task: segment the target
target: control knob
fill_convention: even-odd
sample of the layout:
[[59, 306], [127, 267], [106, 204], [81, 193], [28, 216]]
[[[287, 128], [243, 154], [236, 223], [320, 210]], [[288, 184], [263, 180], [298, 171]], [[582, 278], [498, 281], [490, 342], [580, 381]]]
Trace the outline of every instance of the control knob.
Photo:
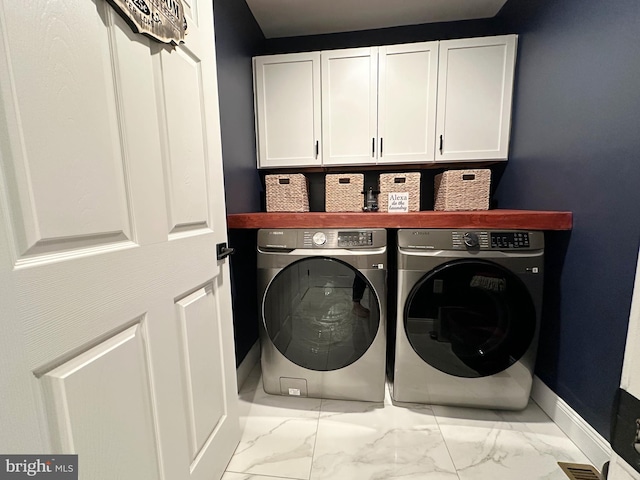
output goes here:
[[325, 244], [327, 239], [325, 233], [321, 232], [316, 232], [313, 236], [313, 243], [318, 246], [323, 245]]
[[472, 232], [465, 232], [463, 236], [463, 240], [465, 245], [470, 248], [475, 247], [479, 245], [479, 240], [477, 234]]

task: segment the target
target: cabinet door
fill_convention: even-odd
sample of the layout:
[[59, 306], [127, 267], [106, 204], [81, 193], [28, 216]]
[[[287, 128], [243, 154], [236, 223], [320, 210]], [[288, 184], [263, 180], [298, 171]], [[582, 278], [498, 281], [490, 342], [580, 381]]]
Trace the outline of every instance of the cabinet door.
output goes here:
[[321, 52], [322, 62], [322, 111], [323, 165], [353, 164], [375, 164], [377, 155], [377, 89], [378, 51], [377, 47]]
[[321, 127], [320, 104], [320, 52], [254, 57], [254, 72], [256, 108], [256, 120], [259, 168], [301, 166], [321, 166], [320, 150]]
[[425, 42], [421, 43], [380, 47], [379, 56], [378, 119], [379, 151], [378, 163], [404, 163], [433, 161], [434, 157], [438, 56], [438, 42]]
[[437, 131], [435, 161], [507, 159], [508, 151], [514, 71], [517, 35], [502, 36], [444, 41], [440, 42], [438, 90]]

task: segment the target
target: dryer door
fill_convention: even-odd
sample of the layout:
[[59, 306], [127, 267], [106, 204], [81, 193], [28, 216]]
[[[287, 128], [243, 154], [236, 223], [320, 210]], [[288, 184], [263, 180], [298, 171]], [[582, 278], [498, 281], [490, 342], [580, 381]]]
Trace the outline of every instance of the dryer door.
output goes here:
[[372, 344], [380, 326], [380, 313], [379, 300], [370, 283], [361, 273], [349, 265], [337, 259], [322, 257], [309, 257], [291, 264], [277, 274], [268, 287], [263, 299], [263, 321], [267, 335], [279, 351], [288, 359], [299, 366], [316, 371], [328, 371], [343, 368], [358, 360]]
[[471, 378], [487, 376], [503, 371], [516, 362], [525, 354], [535, 335], [536, 327], [536, 312], [531, 296], [523, 283], [514, 273], [492, 262], [480, 260], [458, 260], [447, 263], [428, 273], [414, 287], [406, 300], [404, 314], [404, 326], [408, 339], [416, 353], [427, 363], [441, 371], [455, 376]]

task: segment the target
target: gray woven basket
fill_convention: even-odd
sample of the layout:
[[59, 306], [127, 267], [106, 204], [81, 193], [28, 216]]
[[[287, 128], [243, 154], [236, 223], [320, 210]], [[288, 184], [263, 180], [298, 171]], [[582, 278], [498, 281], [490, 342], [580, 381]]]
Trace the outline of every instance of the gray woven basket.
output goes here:
[[379, 189], [378, 204], [380, 212], [389, 212], [389, 193], [409, 193], [409, 199], [408, 210], [412, 212], [420, 210], [420, 172], [414, 172], [412, 173], [401, 173], [381, 174], [379, 178]]
[[265, 175], [266, 195], [266, 206], [267, 212], [309, 212], [309, 206], [308, 183], [306, 177], [302, 174], [279, 174], [275, 175]]
[[361, 212], [363, 207], [364, 199], [362, 192], [364, 187], [364, 174], [328, 174], [325, 178], [325, 212]]
[[436, 176], [434, 180], [434, 210], [439, 211], [462, 211], [485, 210], [489, 210], [489, 199], [491, 172], [489, 169], [470, 169], [466, 170], [450, 170]]

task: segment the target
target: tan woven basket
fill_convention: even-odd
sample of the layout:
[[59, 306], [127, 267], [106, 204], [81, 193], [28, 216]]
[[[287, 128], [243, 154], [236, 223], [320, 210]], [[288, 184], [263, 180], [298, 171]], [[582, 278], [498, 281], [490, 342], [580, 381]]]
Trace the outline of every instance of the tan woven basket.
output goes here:
[[389, 212], [389, 193], [409, 193], [408, 210], [412, 212], [420, 210], [420, 172], [413, 173], [401, 173], [381, 174], [379, 178], [379, 189], [378, 204], [380, 212]]
[[467, 170], [450, 170], [436, 176], [434, 182], [434, 210], [439, 211], [456, 211], [489, 210], [489, 199], [491, 172], [489, 169], [469, 169]]
[[265, 175], [266, 195], [266, 206], [267, 212], [309, 212], [309, 206], [308, 183], [306, 177], [302, 174], [279, 174], [275, 175]]
[[328, 174], [325, 178], [325, 212], [361, 212], [364, 198], [362, 193], [364, 188], [364, 174]]

